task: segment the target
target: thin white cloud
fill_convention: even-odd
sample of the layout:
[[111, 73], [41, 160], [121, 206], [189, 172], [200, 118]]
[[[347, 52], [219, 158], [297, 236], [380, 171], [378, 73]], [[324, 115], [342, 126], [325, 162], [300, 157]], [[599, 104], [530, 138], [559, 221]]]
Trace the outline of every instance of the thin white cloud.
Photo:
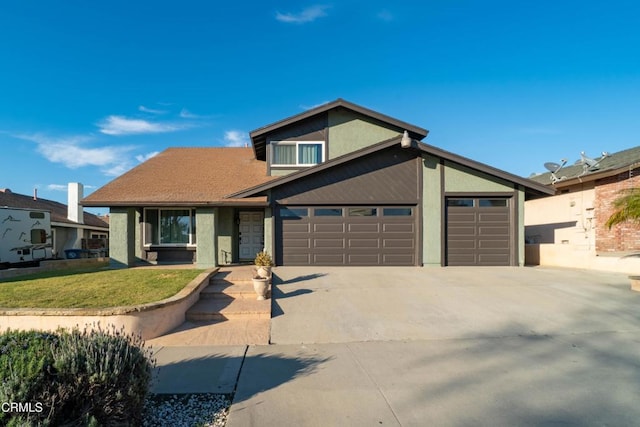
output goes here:
[[138, 155], [135, 157], [137, 161], [141, 163], [155, 156], [159, 153], [158, 151], [154, 151], [143, 155]]
[[147, 113], [159, 115], [166, 114], [167, 112], [168, 111], [162, 110], [149, 108], [144, 106], [145, 105], [140, 105], [138, 108], [139, 111]]
[[111, 115], [98, 124], [100, 133], [116, 136], [139, 134], [164, 133], [173, 132], [184, 129], [189, 126], [183, 124], [179, 125], [171, 123], [163, 123], [151, 122], [147, 120], [129, 118], [121, 116]]
[[239, 131], [235, 130], [225, 131], [224, 137], [225, 145], [229, 147], [244, 147], [249, 145], [249, 140], [244, 132]]
[[46, 186], [48, 190], [56, 191], [65, 192], [68, 190], [68, 185], [56, 184], [50, 184]]
[[116, 176], [132, 167], [130, 152], [135, 148], [131, 146], [114, 146], [92, 147], [86, 145], [92, 138], [81, 136], [75, 136], [59, 138], [54, 138], [41, 134], [22, 134], [15, 137], [37, 143], [37, 152], [51, 162], [61, 164], [70, 169], [77, 169], [83, 167], [94, 167], [109, 176]]
[[179, 116], [179, 117], [187, 119], [196, 119], [200, 118], [200, 116], [192, 113], [186, 109], [184, 108], [180, 111]]
[[276, 20], [286, 23], [301, 24], [305, 23], [312, 22], [320, 18], [327, 16], [326, 10], [331, 6], [325, 5], [314, 5], [304, 9], [298, 13], [284, 13], [276, 12]]
[[[69, 191], [68, 190], [68, 185], [62, 184], [49, 184], [46, 186], [47, 190], [65, 192]], [[83, 185], [84, 190], [85, 189], [94, 189], [98, 187], [91, 185]]]

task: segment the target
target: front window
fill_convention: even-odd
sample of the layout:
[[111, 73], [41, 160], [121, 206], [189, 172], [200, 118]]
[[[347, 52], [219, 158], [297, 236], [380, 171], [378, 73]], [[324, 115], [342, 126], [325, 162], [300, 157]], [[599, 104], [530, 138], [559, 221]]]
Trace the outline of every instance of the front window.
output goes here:
[[176, 246], [195, 244], [195, 212], [191, 209], [145, 209], [145, 245], [161, 245]]
[[277, 141], [271, 143], [272, 151], [272, 166], [312, 166], [323, 162], [324, 158], [324, 141]]

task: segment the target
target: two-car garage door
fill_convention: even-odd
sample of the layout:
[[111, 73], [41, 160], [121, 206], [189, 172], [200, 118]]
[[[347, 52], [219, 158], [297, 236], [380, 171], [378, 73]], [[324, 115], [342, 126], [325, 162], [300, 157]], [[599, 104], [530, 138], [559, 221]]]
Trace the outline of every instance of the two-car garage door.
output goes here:
[[[278, 265], [419, 265], [418, 207], [414, 206], [281, 206], [277, 208], [277, 253]], [[445, 203], [444, 266], [505, 266], [514, 265], [513, 214], [510, 197], [447, 197]]]
[[277, 219], [277, 228], [280, 235], [279, 258], [284, 265], [417, 265], [417, 210], [415, 206], [324, 206], [320, 207], [308, 206], [283, 206], [278, 208]]

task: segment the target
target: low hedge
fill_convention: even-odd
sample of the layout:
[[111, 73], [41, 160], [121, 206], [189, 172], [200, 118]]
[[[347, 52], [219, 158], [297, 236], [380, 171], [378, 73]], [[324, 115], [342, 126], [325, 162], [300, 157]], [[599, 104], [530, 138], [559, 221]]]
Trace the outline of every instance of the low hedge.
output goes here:
[[34, 331], [10, 331], [0, 335], [0, 425], [18, 426], [29, 425], [55, 426], [60, 425], [76, 426], [97, 425], [141, 425], [144, 405], [151, 381], [155, 361], [139, 336], [127, 335], [114, 329], [106, 330], [97, 327], [90, 330], [59, 331], [55, 333], [46, 333]]

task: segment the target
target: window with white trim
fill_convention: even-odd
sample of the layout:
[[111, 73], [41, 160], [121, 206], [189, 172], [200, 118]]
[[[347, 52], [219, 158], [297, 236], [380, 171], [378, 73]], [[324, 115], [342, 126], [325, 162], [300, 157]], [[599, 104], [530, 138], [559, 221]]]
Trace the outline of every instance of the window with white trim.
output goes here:
[[180, 246], [193, 245], [196, 243], [195, 236], [195, 209], [177, 209], [173, 208], [161, 209], [146, 208], [144, 211], [144, 244], [147, 246], [153, 245], [168, 246]]
[[325, 157], [325, 145], [324, 141], [272, 141], [270, 145], [271, 147], [271, 166], [311, 166], [319, 164], [323, 162]]

